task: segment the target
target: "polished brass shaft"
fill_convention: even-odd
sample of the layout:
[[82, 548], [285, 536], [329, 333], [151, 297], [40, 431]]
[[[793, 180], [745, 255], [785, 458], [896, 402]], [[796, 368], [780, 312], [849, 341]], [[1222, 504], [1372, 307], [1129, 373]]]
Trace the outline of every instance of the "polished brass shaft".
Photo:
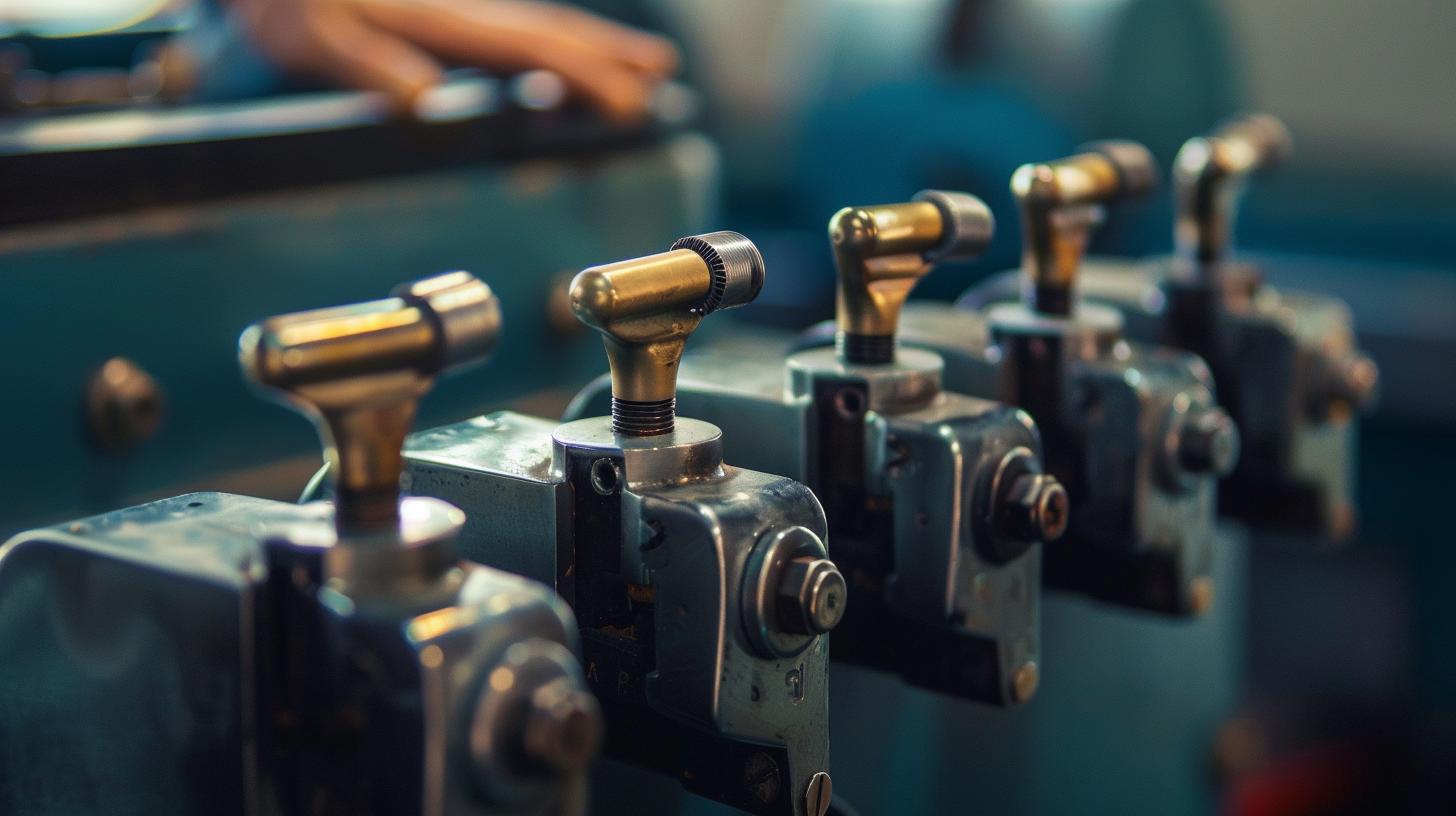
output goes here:
[[1210, 136], [1191, 139], [1182, 146], [1174, 162], [1175, 228], [1176, 255], [1185, 268], [1201, 278], [1215, 276], [1232, 246], [1233, 226], [1247, 176], [1286, 161], [1293, 149], [1292, 138], [1285, 126], [1274, 117], [1262, 114], [1239, 116], [1226, 123]]
[[488, 287], [468, 274], [459, 272], [425, 280], [399, 291], [399, 296], [355, 305], [302, 312], [271, 318], [248, 328], [240, 338], [240, 360], [247, 378], [315, 420], [336, 485], [336, 522], [342, 539], [398, 530], [399, 480], [403, 469], [402, 444], [415, 417], [418, 399], [431, 388], [436, 376], [450, 366], [481, 360], [493, 345], [500, 321], [498, 304]]
[[721, 232], [681, 239], [667, 252], [589, 268], [578, 274], [571, 284], [570, 303], [579, 320], [602, 334], [612, 377], [614, 427], [621, 433], [643, 436], [672, 431], [678, 367], [687, 339], [709, 312], [751, 302], [763, 284], [763, 262], [750, 241], [735, 233]]
[[829, 236], [837, 269], [836, 316], [840, 357], [851, 363], [891, 363], [901, 310], [915, 284], [940, 260], [952, 257], [971, 257], [983, 250], [990, 240], [995, 225], [989, 210], [978, 198], [962, 193], [922, 191], [913, 202], [844, 208], [829, 220]]
[[1023, 230], [1022, 270], [1026, 278], [1028, 304], [1034, 311], [1055, 315], [1070, 315], [1077, 274], [1092, 230], [1102, 218], [1100, 206], [1117, 198], [1145, 191], [1155, 183], [1156, 175], [1151, 157], [1143, 147], [1127, 141], [1101, 144], [1097, 149], [1052, 162], [1022, 165], [1011, 178], [1011, 190], [1019, 203]]

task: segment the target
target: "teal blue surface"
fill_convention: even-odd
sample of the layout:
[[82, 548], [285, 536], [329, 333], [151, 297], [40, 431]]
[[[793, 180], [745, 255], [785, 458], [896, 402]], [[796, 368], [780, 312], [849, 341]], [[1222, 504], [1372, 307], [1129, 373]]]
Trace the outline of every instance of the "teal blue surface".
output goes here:
[[[256, 467], [281, 458], [315, 455], [319, 446], [307, 422], [248, 393], [237, 366], [236, 339], [245, 325], [273, 314], [384, 297], [397, 283], [451, 269], [471, 270], [497, 290], [506, 317], [503, 336], [493, 362], [443, 383], [423, 402], [422, 424], [467, 417], [547, 386], [574, 387], [605, 367], [596, 337], [558, 331], [547, 320], [547, 297], [564, 275], [596, 263], [665, 249], [676, 237], [704, 230], [713, 220], [718, 161], [715, 147], [700, 137], [685, 134], [654, 147], [582, 158], [479, 165], [443, 172], [372, 180], [0, 231], [0, 373], [11, 392], [0, 404], [0, 442], [7, 453], [0, 474], [0, 533], [131, 504], [140, 497], [179, 493], [233, 470]], [[167, 399], [162, 432], [123, 459], [97, 454], [82, 431], [81, 399], [90, 372], [113, 355], [132, 358], [160, 382]]]

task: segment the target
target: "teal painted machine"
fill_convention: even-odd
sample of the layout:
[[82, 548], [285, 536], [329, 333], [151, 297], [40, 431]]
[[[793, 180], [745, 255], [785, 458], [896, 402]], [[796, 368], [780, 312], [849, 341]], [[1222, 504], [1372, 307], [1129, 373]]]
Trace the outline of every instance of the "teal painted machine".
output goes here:
[[[84, 113], [0, 122], [0, 171], [8, 193], [0, 212], [0, 279], [11, 311], [0, 330], [11, 397], [0, 406], [6, 462], [0, 477], [0, 529], [6, 532], [192, 489], [225, 488], [291, 499], [318, 461], [303, 427], [249, 399], [232, 366], [236, 327], [262, 316], [320, 303], [355, 301], [421, 273], [463, 268], [488, 276], [509, 309], [494, 375], [449, 382], [426, 407], [425, 423], [456, 419], [548, 388], [576, 386], [595, 372], [598, 356], [565, 305], [562, 275], [592, 259], [622, 257], [672, 236], [699, 231], [714, 211], [718, 156], [711, 142], [666, 123], [623, 134], [570, 111], [523, 108], [508, 83], [478, 79], [457, 81], [434, 94], [434, 120], [410, 125], [389, 120], [362, 94], [320, 94], [207, 107]], [[102, 368], [116, 357], [135, 365]]]

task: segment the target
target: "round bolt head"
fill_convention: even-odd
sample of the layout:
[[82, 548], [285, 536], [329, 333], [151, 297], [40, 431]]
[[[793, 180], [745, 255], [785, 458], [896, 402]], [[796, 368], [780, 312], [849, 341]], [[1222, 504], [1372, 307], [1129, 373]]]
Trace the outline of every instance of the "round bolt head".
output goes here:
[[1340, 367], [1336, 392], [1337, 396], [1347, 402], [1357, 410], [1363, 410], [1374, 403], [1379, 381], [1378, 368], [1372, 359], [1362, 354], [1355, 354], [1346, 360]]
[[827, 559], [802, 556], [792, 560], [786, 566], [778, 588], [778, 624], [784, 631], [814, 635], [828, 633], [843, 619], [848, 593], [846, 580], [835, 565]]
[[92, 441], [104, 452], [115, 454], [123, 453], [154, 436], [160, 430], [166, 401], [157, 381], [136, 363], [128, 358], [116, 357], [108, 360], [94, 373], [87, 387], [86, 397], [89, 428]]
[[1183, 426], [1178, 441], [1178, 460], [1183, 469], [1193, 474], [1210, 474], [1217, 477], [1227, 476], [1233, 469], [1239, 456], [1240, 439], [1237, 427], [1227, 413], [1218, 408], [1209, 408], [1191, 415]]
[[1188, 589], [1188, 603], [1189, 611], [1196, 615], [1202, 615], [1212, 606], [1214, 599], [1214, 587], [1212, 579], [1206, 576], [1199, 576], [1190, 581]]

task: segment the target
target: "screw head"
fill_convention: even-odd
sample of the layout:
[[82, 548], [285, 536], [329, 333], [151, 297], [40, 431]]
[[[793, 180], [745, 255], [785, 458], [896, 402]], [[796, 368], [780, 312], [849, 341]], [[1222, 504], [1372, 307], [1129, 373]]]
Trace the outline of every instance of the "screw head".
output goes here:
[[843, 618], [848, 594], [847, 583], [842, 574], [829, 559], [801, 556], [791, 560], [785, 568], [778, 587], [778, 623], [783, 630], [801, 634], [817, 635], [831, 631]]
[[832, 802], [832, 781], [828, 773], [818, 772], [813, 775], [808, 784], [805, 796], [805, 811], [808, 816], [825, 816], [828, 812]]

